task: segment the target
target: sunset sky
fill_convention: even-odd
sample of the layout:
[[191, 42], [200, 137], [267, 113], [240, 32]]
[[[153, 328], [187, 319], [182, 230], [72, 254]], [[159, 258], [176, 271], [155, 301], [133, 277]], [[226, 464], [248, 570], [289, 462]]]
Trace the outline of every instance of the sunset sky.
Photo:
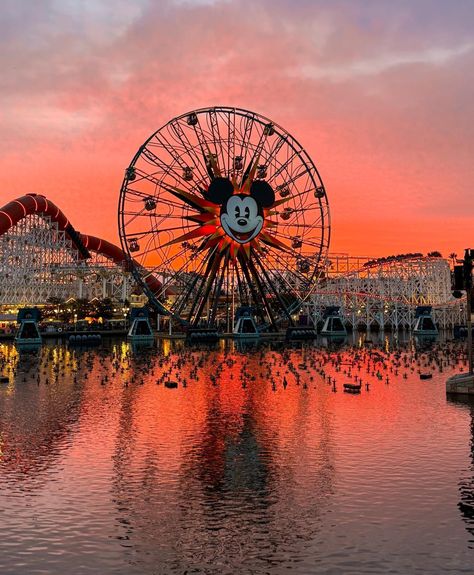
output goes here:
[[77, 230], [118, 243], [117, 204], [124, 171], [142, 142], [172, 117], [200, 107], [219, 105], [247, 108], [270, 118], [290, 132], [303, 145], [319, 169], [328, 193], [332, 222], [331, 251], [374, 256], [415, 251], [439, 250], [445, 255], [474, 245], [474, 4], [473, 0], [241, 0], [0, 0], [0, 57], [2, 72], [0, 83], [0, 205], [29, 191], [44, 194], [64, 210]]

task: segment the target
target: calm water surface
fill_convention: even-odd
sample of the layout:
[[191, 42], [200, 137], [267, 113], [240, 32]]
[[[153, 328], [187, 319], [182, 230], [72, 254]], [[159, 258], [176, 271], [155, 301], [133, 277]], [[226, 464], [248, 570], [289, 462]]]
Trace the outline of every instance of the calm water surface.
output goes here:
[[[209, 350], [187, 348], [180, 342], [161, 341], [151, 350], [116, 341], [94, 350], [69, 349], [63, 345], [46, 345], [38, 350], [17, 351], [12, 345], [0, 344], [0, 371], [9, 381], [0, 385], [0, 571], [1, 575], [60, 574], [176, 574], [445, 573], [474, 573], [474, 407], [467, 403], [448, 401], [445, 394], [445, 377], [465, 367], [461, 349], [451, 342], [420, 350], [413, 344], [331, 348], [304, 345], [292, 349], [226, 350], [224, 344]], [[363, 378], [361, 394], [343, 393], [342, 385], [356, 376]], [[433, 374], [432, 379], [420, 380], [419, 371]]]

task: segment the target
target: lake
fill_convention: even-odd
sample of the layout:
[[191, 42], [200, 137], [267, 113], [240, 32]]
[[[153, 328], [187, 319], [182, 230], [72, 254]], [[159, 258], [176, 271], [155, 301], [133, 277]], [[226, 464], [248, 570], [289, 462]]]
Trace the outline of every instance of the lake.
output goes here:
[[[472, 573], [474, 569], [474, 403], [446, 399], [445, 380], [450, 374], [467, 369], [462, 342], [395, 341], [380, 336], [371, 343], [361, 337], [352, 344], [337, 342], [247, 345], [226, 341], [211, 347], [188, 347], [181, 341], [160, 340], [148, 348], [112, 340], [89, 350], [55, 342], [36, 349], [18, 349], [11, 343], [0, 344], [0, 372], [6, 380], [0, 386], [0, 574], [5, 575], [155, 574]], [[344, 382], [361, 386], [360, 393], [344, 392]]]

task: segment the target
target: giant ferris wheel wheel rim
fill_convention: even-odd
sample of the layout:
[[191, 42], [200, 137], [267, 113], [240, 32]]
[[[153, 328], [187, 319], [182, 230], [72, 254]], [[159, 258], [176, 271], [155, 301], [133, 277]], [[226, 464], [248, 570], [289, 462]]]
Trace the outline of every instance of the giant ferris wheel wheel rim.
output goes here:
[[[317, 168], [300, 143], [280, 126], [265, 116], [240, 108], [215, 106], [190, 111], [172, 119], [157, 130], [140, 146], [127, 169], [120, 193], [118, 217], [120, 238], [129, 262], [139, 262], [130, 268], [156, 308], [186, 323], [195, 324], [201, 320], [206, 307], [206, 320], [215, 322], [221, 312], [223, 294], [238, 292], [238, 304], [252, 303], [264, 309], [261, 316], [274, 326], [284, 318], [292, 322], [291, 316], [311, 292], [328, 252], [330, 233], [330, 215], [326, 192]], [[160, 288], [152, 290], [145, 278], [160, 271], [164, 280]]]

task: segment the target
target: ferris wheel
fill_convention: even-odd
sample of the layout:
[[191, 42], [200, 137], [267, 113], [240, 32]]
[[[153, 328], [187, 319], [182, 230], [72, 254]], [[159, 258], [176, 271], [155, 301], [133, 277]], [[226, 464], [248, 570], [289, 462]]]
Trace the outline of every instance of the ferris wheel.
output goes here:
[[160, 313], [168, 314], [185, 324], [214, 326], [239, 307], [251, 308], [262, 328], [275, 328], [284, 321], [291, 324], [303, 301], [311, 295], [326, 259], [330, 236], [329, 206], [325, 189], [315, 165], [299, 143], [285, 130], [270, 120], [250, 111], [228, 107], [213, 107], [195, 110], [174, 118], [152, 135], [139, 149], [126, 171], [119, 199], [119, 230], [122, 246], [135, 277]]

